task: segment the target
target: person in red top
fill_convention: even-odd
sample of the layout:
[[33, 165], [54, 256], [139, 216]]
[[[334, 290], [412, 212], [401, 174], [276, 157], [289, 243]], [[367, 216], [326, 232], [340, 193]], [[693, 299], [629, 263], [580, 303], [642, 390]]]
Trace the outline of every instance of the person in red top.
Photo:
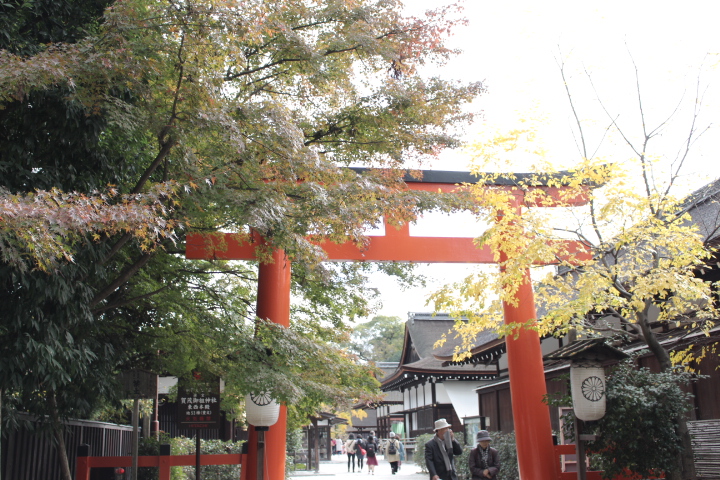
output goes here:
[[377, 439], [371, 435], [369, 435], [365, 444], [366, 455], [367, 459], [366, 463], [368, 467], [368, 474], [375, 474], [375, 468], [378, 464], [377, 456], [378, 446]]

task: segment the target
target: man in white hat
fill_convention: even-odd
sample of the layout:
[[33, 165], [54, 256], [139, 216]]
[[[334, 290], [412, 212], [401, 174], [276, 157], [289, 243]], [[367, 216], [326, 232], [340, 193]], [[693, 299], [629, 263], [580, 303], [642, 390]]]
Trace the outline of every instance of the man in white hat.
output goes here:
[[430, 476], [430, 480], [457, 480], [457, 475], [454, 462], [454, 456], [462, 454], [463, 450], [455, 438], [450, 426], [445, 419], [440, 419], [434, 422], [434, 430], [436, 434], [425, 446], [425, 459], [427, 468]]

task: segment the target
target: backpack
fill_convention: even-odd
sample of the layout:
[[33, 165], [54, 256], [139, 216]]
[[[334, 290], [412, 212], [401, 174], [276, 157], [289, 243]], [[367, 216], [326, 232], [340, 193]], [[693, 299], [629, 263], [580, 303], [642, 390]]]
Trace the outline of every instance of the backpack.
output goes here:
[[388, 449], [388, 454], [393, 455], [395, 455], [397, 452], [396, 444], [396, 440], [392, 440], [389, 442]]
[[367, 444], [366, 451], [366, 455], [369, 457], [375, 457], [375, 447], [373, 443], [368, 442]]

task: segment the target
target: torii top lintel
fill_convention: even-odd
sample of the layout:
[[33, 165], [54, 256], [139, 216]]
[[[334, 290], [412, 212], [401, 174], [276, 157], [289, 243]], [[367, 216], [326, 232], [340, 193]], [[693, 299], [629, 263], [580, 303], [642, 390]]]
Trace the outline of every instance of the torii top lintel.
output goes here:
[[[360, 247], [351, 242], [341, 244], [325, 241], [318, 244], [325, 252], [329, 261], [389, 261], [431, 263], [497, 263], [489, 247], [478, 248], [472, 238], [458, 237], [420, 237], [410, 236], [409, 225], [405, 224], [398, 229], [387, 227], [384, 236], [370, 236], [368, 245]], [[224, 233], [207, 234], [189, 233], [186, 239], [186, 259], [256, 260], [256, 249], [264, 243], [259, 234], [243, 235]], [[406, 174], [404, 179], [407, 189], [451, 193], [463, 188], [463, 184], [477, 184], [479, 179], [468, 172], [442, 171], [424, 170], [420, 179]], [[517, 187], [518, 180], [530, 178], [530, 174], [519, 173], [500, 177], [487, 186], [511, 189], [521, 192]], [[563, 186], [551, 186], [536, 181], [530, 188], [542, 189], [548, 194], [545, 198], [551, 198], [563, 190]], [[585, 250], [582, 245], [576, 242], [568, 242], [568, 254], [583, 256]], [[582, 193], [570, 200], [563, 198], [563, 202], [581, 206], [587, 202], [587, 196]], [[360, 174], [366, 169], [352, 169]], [[554, 206], [546, 202], [542, 206]]]

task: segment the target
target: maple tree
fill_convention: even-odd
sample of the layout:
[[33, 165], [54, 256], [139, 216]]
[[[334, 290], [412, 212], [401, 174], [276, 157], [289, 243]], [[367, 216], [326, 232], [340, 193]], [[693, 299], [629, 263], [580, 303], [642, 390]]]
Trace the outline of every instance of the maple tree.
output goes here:
[[157, 184], [148, 194], [124, 195], [119, 201], [113, 201], [118, 192], [112, 189], [106, 194], [95, 193], [89, 196], [82, 194], [65, 194], [56, 189], [49, 191], [39, 191], [25, 195], [9, 194], [0, 190], [0, 255], [2, 261], [22, 270], [30, 268], [24, 257], [28, 256], [36, 267], [44, 271], [50, 271], [60, 260], [72, 261], [72, 245], [78, 243], [86, 236], [93, 241], [100, 241], [103, 236], [111, 236], [120, 232], [128, 233], [137, 239], [141, 250], [154, 249], [162, 239], [174, 239], [177, 226], [173, 220], [165, 218], [168, 209], [162, 199], [174, 197], [176, 188], [171, 184]]
[[[690, 215], [698, 197], [674, 196], [695, 140], [703, 133], [700, 90], [690, 106], [686, 124], [674, 128], [682, 110], [678, 109], [653, 127], [645, 114], [638, 76], [636, 93], [641, 119], [638, 129], [621, 122], [601, 104], [608, 118], [606, 128], [598, 133], [598, 144], [605, 142], [608, 131], [613, 131], [634, 157], [615, 162], [598, 154], [598, 145], [592, 145], [592, 123], [581, 119], [569, 82], [565, 82], [575, 124], [580, 160], [563, 171], [545, 159], [536, 123], [526, 121], [518, 128], [472, 146], [480, 182], [472, 189], [490, 227], [477, 243], [493, 247], [500, 272], [480, 272], [435, 293], [436, 308], [470, 320], [454, 327], [464, 344], [455, 351], [458, 358], [466, 356], [480, 330], [495, 329], [502, 335], [513, 335], [516, 328], [535, 328], [540, 335], [605, 336], [619, 340], [644, 342], [657, 359], [663, 372], [678, 364], [688, 367], [713, 350], [711, 343], [693, 341], [693, 333], [704, 339], [717, 324], [718, 314], [713, 280], [703, 278], [698, 271], [714, 259], [715, 249], [712, 242], [720, 224], [700, 226]], [[534, 285], [539, 318], [523, 326], [503, 324], [501, 301], [515, 303], [514, 293], [528, 278], [525, 273], [537, 265], [555, 264], [557, 268]], [[693, 455], [685, 416], [681, 411], [672, 420], [684, 445], [675, 470], [666, 471], [668, 478], [695, 478]], [[510, 160], [531, 160], [539, 172], [523, 176], [503, 175], [515, 181], [512, 190], [483, 186], [500, 175], [481, 173], [489, 169], [507, 169]], [[583, 243], [591, 255], [587, 260], [571, 256], [567, 246], [567, 238]], [[679, 328], [674, 345], [661, 344], [658, 335], [664, 327]], [[672, 136], [677, 143], [670, 153], [655, 148], [661, 135]], [[587, 207], [572, 207], [570, 200], [579, 195], [588, 195]], [[560, 195], [550, 189], [536, 189], [536, 185], [564, 187]], [[530, 208], [528, 205], [554, 205], [553, 209]], [[519, 194], [521, 199], [518, 209], [511, 206]]]
[[[417, 67], [427, 62], [441, 62], [453, 54], [443, 40], [461, 20], [451, 7], [415, 18], [402, 15], [400, 2], [327, 0], [319, 2], [190, 0], [184, 2], [147, 0], [10, 2], [0, 5], [5, 36], [0, 38], [0, 123], [5, 133], [0, 140], [0, 185], [9, 197], [26, 199], [42, 190], [57, 199], [85, 201], [112, 185], [118, 194], [84, 213], [124, 209], [123, 196], [149, 195], [163, 185], [175, 185], [172, 195], [124, 211], [154, 211], [161, 226], [157, 232], [145, 224], [107, 223], [98, 238], [83, 227], [64, 242], [71, 225], [43, 224], [49, 244], [33, 245], [19, 216], [12, 220], [24, 229], [3, 237], [6, 245], [34, 249], [42, 266], [54, 257], [72, 255], [72, 261], [54, 265], [50, 275], [5, 262], [0, 265], [1, 296], [4, 305], [1, 384], [3, 391], [16, 393], [17, 405], [38, 413], [85, 415], [95, 397], [77, 394], [94, 386], [99, 395], [110, 395], [109, 373], [122, 367], [150, 365], [176, 373], [202, 364], [229, 377], [237, 367], [225, 362], [235, 342], [251, 341], [249, 330], [240, 327], [253, 320], [254, 273], [245, 265], [184, 261], [181, 247], [186, 230], [232, 231], [244, 236], [251, 227], [291, 256], [294, 266], [293, 291], [305, 301], [295, 310], [289, 335], [302, 334], [307, 342], [329, 342], [344, 305], [354, 314], [366, 307], [362, 268], [336, 269], [319, 264], [323, 253], [309, 241], [317, 237], [363, 242], [363, 232], [385, 212], [394, 223], [411, 219], [423, 209], [458, 207], [432, 193], [403, 191], [402, 172], [385, 169], [361, 172], [344, 169], [349, 166], [404, 168], [458, 144], [459, 127], [473, 117], [463, 107], [484, 91], [482, 86], [420, 76]], [[295, 393], [278, 392], [279, 398], [295, 398], [302, 392], [314, 392], [315, 404], [332, 390], [295, 380], [296, 367], [278, 363], [273, 379], [284, 372]], [[362, 374], [339, 361], [352, 374], [335, 387], [366, 386]], [[210, 324], [238, 332], [227, 348]], [[242, 371], [262, 365], [249, 355]], [[192, 343], [194, 332], [214, 341]], [[329, 317], [312, 319], [313, 305]], [[321, 354], [341, 355], [333, 349], [317, 349]], [[200, 312], [192, 302], [213, 306]], [[224, 288], [241, 294], [233, 298]], [[42, 403], [49, 395], [57, 402]]]

